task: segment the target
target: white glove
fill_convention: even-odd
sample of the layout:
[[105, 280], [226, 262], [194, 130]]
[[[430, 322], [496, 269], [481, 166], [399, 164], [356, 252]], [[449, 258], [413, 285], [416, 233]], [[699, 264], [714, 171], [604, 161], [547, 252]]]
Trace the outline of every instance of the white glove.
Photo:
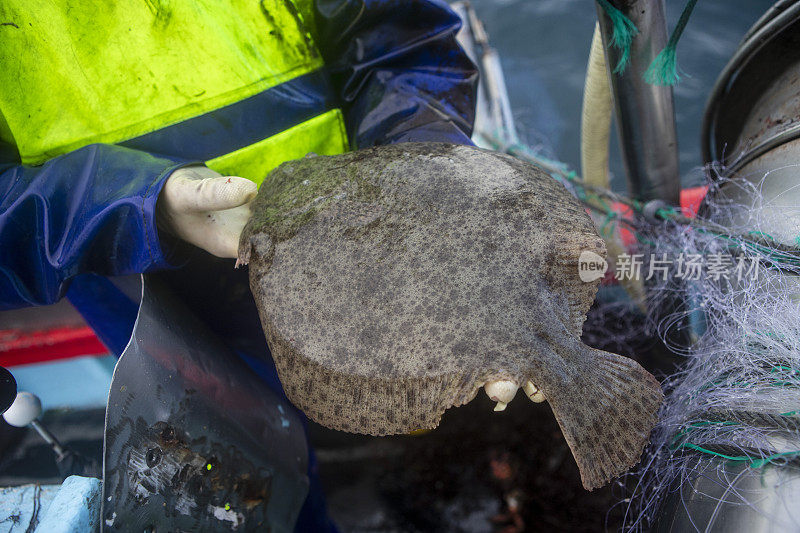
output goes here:
[[242, 177], [224, 176], [204, 166], [197, 165], [181, 168], [173, 172], [163, 187], [157, 206], [159, 223], [168, 231], [180, 238], [219, 257], [234, 258], [238, 256], [238, 247], [240, 235], [251, 214], [248, 203], [257, 195], [257, 184]]

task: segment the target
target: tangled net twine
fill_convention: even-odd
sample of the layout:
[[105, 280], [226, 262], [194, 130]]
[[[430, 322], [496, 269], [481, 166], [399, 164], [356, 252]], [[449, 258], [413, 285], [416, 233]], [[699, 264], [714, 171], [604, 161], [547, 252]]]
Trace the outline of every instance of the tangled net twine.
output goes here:
[[[784, 200], [800, 191], [786, 191], [777, 200], [766, 200], [761, 191], [769, 173], [756, 183], [743, 180], [720, 179], [711, 184], [703, 214], [690, 224], [669, 219], [638, 232], [647, 271], [655, 260], [661, 268], [647, 286], [651, 325], [672, 350], [686, 356], [680, 370], [663, 382], [666, 398], [650, 443], [637, 470], [629, 475], [623, 528], [634, 532], [654, 526], [659, 506], [672, 496], [684, 500], [692, 491], [706, 490], [704, 495], [721, 503], [747, 505], [775, 519], [773, 507], [761, 507], [765, 494], [748, 490], [738, 481], [749, 474], [762, 475], [771, 468], [779, 483], [793, 482], [800, 491], [800, 249], [800, 205], [790, 205]], [[671, 333], [690, 324], [695, 335], [690, 347], [674, 345]], [[788, 226], [796, 228], [795, 246], [786, 246], [787, 235], [775, 238], [768, 231]], [[688, 256], [702, 258], [699, 276], [687, 276]], [[738, 187], [737, 198], [747, 198], [747, 204], [735, 203], [718, 194], [723, 187], [728, 192]], [[683, 307], [664, 316], [656, 313], [674, 300], [683, 302]], [[800, 527], [800, 510], [788, 512], [790, 526]], [[787, 509], [800, 508], [800, 502], [785, 501]], [[694, 523], [698, 531], [707, 525]]]

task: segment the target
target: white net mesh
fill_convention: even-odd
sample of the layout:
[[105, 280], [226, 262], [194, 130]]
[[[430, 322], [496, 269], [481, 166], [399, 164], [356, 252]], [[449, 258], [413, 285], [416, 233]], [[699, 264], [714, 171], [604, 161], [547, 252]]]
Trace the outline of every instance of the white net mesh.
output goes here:
[[[654, 273], [648, 283], [649, 324], [673, 350], [687, 357], [678, 371], [663, 381], [667, 396], [649, 448], [627, 482], [633, 493], [622, 503], [627, 506], [625, 528], [632, 531], [652, 527], [659, 506], [671, 498], [686, 499], [686, 487], [715, 487], [704, 496], [757, 508], [765, 494], [742, 491], [735, 483], [744, 473], [779, 467], [784, 474], [797, 473], [800, 454], [800, 256], [796, 240], [786, 243], [792, 230], [800, 236], [800, 224], [793, 224], [800, 208], [786, 199], [800, 196], [791, 190], [768, 197], [762, 193], [770, 174], [756, 181], [718, 179], [711, 186], [703, 214], [689, 225], [670, 222], [638, 231], [643, 259], [643, 276]], [[689, 346], [674, 342], [687, 330], [692, 330]], [[718, 224], [726, 226], [723, 235]], [[776, 510], [760, 509], [765, 514]], [[674, 302], [683, 302], [676, 310]]]

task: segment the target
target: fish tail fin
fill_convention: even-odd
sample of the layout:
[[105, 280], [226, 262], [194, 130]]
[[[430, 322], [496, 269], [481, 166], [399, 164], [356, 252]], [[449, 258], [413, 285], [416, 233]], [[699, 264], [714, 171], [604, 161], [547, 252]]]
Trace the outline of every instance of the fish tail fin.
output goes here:
[[555, 415], [579, 468], [583, 485], [588, 491], [600, 487], [637, 464], [657, 419], [657, 413], [663, 399], [663, 395], [659, 382], [636, 362], [631, 359], [611, 353], [580, 345], [589, 352], [590, 370], [582, 372], [579, 380], [564, 397], [548, 399]]

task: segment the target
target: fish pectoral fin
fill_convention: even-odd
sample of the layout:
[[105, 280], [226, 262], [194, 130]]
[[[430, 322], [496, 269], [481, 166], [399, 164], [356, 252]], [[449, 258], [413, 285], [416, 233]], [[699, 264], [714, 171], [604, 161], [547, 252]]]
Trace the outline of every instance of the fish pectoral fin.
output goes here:
[[638, 462], [657, 419], [657, 412], [663, 399], [663, 394], [659, 383], [652, 375], [631, 359], [580, 344], [581, 349], [588, 351], [586, 359], [589, 364], [568, 390], [547, 398], [580, 470], [583, 485], [588, 491], [600, 487], [631, 468]]

